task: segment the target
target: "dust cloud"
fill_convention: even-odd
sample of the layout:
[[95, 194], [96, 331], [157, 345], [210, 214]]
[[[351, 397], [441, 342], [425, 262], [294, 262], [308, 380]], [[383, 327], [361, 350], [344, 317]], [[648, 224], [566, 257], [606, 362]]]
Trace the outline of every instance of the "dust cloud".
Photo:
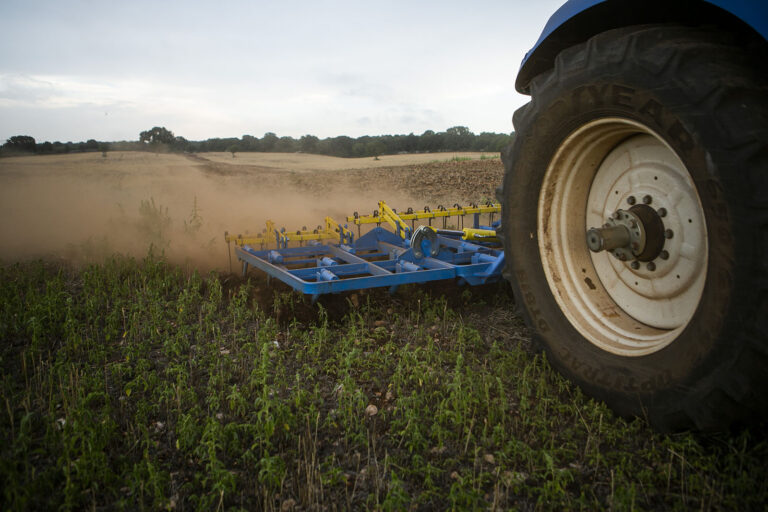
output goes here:
[[370, 213], [382, 198], [394, 206], [410, 204], [414, 197], [404, 191], [385, 190], [377, 186], [376, 170], [370, 170], [372, 177], [361, 183], [339, 172], [304, 172], [219, 163], [177, 155], [125, 152], [103, 156], [99, 153], [8, 158], [0, 159], [0, 261], [4, 264], [35, 259], [64, 260], [77, 265], [102, 261], [115, 253], [143, 258], [151, 246], [173, 263], [200, 270], [230, 270], [224, 233], [254, 235], [261, 232], [268, 218], [287, 229], [314, 228], [329, 215], [342, 224], [355, 211]]

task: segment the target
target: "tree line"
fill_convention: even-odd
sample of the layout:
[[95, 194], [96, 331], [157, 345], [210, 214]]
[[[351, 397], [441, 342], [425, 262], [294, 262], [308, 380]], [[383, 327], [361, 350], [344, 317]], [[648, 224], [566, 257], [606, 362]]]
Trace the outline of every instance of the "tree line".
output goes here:
[[105, 156], [107, 151], [143, 151], [191, 153], [214, 152], [230, 152], [234, 155], [238, 152], [281, 152], [292, 153], [299, 152], [341, 157], [375, 157], [387, 154], [454, 151], [475, 151], [498, 152], [511, 142], [515, 132], [509, 134], [488, 132], [475, 134], [464, 126], [454, 126], [442, 132], [428, 130], [421, 134], [363, 136], [355, 138], [346, 136], [322, 138], [308, 134], [297, 139], [268, 132], [261, 138], [250, 135], [228, 138], [211, 138], [199, 141], [191, 141], [163, 127], [155, 127], [140, 133], [138, 141], [101, 142], [92, 139], [85, 142], [72, 143], [50, 142], [37, 143], [31, 136], [16, 136], [9, 138], [0, 150], [3, 155], [31, 153], [40, 154], [54, 154], [78, 152], [101, 151]]

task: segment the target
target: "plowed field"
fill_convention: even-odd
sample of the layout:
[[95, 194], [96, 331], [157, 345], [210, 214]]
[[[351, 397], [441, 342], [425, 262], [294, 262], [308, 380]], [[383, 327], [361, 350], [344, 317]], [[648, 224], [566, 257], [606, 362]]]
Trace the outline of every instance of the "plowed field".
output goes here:
[[234, 159], [223, 154], [177, 155], [130, 152], [117, 152], [104, 157], [99, 153], [21, 157], [0, 159], [0, 261], [10, 262], [35, 258], [54, 258], [77, 262], [98, 261], [115, 252], [142, 257], [150, 244], [164, 251], [169, 260], [207, 270], [227, 267], [223, 231], [242, 234], [259, 232], [268, 218], [289, 229], [321, 224], [327, 214], [340, 221], [355, 211], [370, 213], [381, 199], [398, 210], [491, 200], [495, 187], [501, 182], [502, 168], [498, 155], [466, 154], [395, 155], [372, 159], [349, 159], [297, 154], [239, 154]]

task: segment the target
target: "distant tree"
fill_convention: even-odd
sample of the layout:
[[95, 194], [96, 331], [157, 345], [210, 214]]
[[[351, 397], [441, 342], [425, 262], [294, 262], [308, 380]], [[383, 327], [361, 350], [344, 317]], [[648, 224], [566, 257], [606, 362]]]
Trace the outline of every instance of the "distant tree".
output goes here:
[[274, 146], [274, 151], [288, 153], [297, 151], [298, 145], [296, 140], [288, 136], [284, 136], [279, 139]]
[[275, 133], [271, 132], [266, 132], [260, 141], [261, 150], [267, 152], [274, 151], [274, 147], [279, 139]]
[[352, 156], [357, 158], [366, 156], [366, 144], [360, 141], [361, 137], [352, 145]]
[[454, 126], [446, 130], [445, 137], [445, 149], [452, 150], [470, 150], [472, 142], [474, 138], [474, 134], [465, 126]]
[[425, 152], [433, 152], [445, 149], [443, 145], [444, 137], [442, 133], [438, 134], [431, 130], [427, 130], [419, 137], [418, 150]]
[[417, 151], [418, 147], [419, 137], [412, 133], [409, 133], [405, 138], [405, 151], [412, 152]]
[[188, 152], [190, 149], [190, 142], [182, 136], [175, 136], [173, 141], [170, 145], [171, 150], [175, 152]]
[[241, 151], [260, 151], [260, 144], [259, 139], [251, 135], [243, 135], [241, 138], [242, 142]]
[[379, 140], [375, 140], [368, 142], [365, 146], [367, 156], [372, 156], [377, 159], [381, 155], [385, 152], [386, 148], [385, 144]]
[[299, 141], [299, 150], [306, 153], [316, 153], [319, 140], [317, 136], [307, 134], [301, 137]]
[[103, 142], [102, 142], [98, 144], [98, 150], [101, 151], [103, 159], [107, 157], [107, 152], [109, 151], [110, 147], [109, 143]]
[[351, 156], [353, 152], [354, 139], [347, 136], [338, 136], [330, 140], [330, 154], [334, 156], [347, 157]]
[[235, 158], [235, 153], [239, 151], [240, 151], [240, 147], [238, 145], [234, 144], [228, 147], [226, 151], [231, 153], [232, 154], [232, 158]]
[[11, 153], [34, 153], [36, 150], [36, 142], [33, 137], [25, 135], [17, 135], [9, 138], [3, 146], [3, 149]]
[[175, 135], [164, 127], [154, 127], [151, 129], [140, 133], [139, 141], [143, 144], [148, 144], [156, 153], [160, 148], [171, 146], [175, 141]]

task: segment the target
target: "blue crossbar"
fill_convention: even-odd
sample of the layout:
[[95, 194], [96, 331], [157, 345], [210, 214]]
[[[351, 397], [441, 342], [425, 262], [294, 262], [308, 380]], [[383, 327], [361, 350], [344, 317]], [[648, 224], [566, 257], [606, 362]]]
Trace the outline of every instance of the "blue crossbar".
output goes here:
[[256, 267], [270, 276], [278, 279], [300, 292], [311, 295], [314, 299], [323, 294], [388, 286], [393, 292], [399, 285], [453, 279], [475, 285], [497, 281], [500, 277], [504, 262], [504, 252], [492, 247], [466, 242], [448, 237], [438, 236], [439, 251], [435, 257], [425, 256], [416, 259], [408, 241], [381, 227], [377, 227], [358, 239], [352, 244], [321, 244], [265, 250], [257, 250], [250, 246], [235, 247], [236, 256], [243, 262], [243, 274], [247, 272], [249, 266]]

